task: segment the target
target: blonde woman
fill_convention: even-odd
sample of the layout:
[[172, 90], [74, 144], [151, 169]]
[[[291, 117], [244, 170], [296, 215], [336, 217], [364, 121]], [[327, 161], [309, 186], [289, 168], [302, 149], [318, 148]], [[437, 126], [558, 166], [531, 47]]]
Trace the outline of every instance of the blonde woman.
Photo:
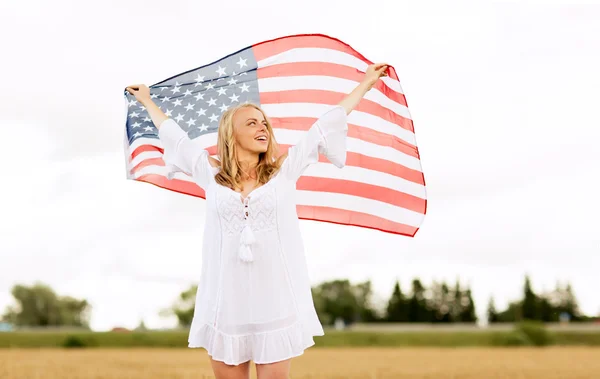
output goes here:
[[269, 119], [259, 106], [247, 103], [229, 109], [223, 113], [218, 128], [218, 160], [208, 155], [208, 151], [196, 147], [173, 119], [167, 117], [152, 100], [147, 85], [133, 85], [126, 88], [146, 109], [157, 128], [164, 150], [163, 160], [172, 168], [187, 173], [206, 192], [206, 218], [202, 248], [202, 264], [193, 320], [189, 336], [189, 347], [201, 347], [207, 350], [216, 379], [246, 379], [250, 377], [250, 360], [254, 361], [259, 379], [289, 378], [292, 359], [314, 344], [313, 337], [325, 334], [315, 311], [294, 197], [297, 180], [308, 166], [317, 162], [321, 152], [337, 167], [344, 167], [346, 157], [347, 116], [389, 67], [382, 63], [369, 66], [361, 83], [337, 105], [324, 113], [286, 154], [278, 156], [277, 145]]

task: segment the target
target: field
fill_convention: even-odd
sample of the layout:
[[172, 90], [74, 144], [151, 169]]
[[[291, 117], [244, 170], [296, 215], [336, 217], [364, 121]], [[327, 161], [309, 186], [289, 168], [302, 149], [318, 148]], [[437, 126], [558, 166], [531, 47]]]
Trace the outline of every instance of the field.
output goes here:
[[[553, 346], [543, 348], [521, 347], [516, 348], [488, 347], [435, 348], [427, 347], [367, 347], [311, 347], [301, 356], [293, 359], [291, 379], [343, 379], [389, 379], [393, 378], [430, 379], [488, 379], [496, 378], [541, 379], [600, 378], [600, 347]], [[28, 348], [0, 349], [0, 379], [77, 379], [81, 378], [100, 379], [172, 379], [213, 378], [205, 349], [155, 348], [96, 348], [92, 349]], [[255, 378], [254, 367], [251, 378]]]

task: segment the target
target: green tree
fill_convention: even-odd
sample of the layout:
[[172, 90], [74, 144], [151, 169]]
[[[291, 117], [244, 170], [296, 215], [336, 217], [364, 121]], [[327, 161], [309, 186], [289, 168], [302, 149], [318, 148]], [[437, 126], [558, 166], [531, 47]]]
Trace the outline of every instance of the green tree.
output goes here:
[[338, 318], [342, 318], [347, 325], [356, 321], [360, 314], [360, 306], [355, 294], [355, 290], [348, 279], [343, 280], [336, 280], [324, 282], [318, 285], [313, 292], [313, 300], [319, 304], [320, 313], [318, 313], [321, 323], [331, 324]]
[[473, 323], [477, 321], [476, 310], [474, 301], [472, 297], [472, 292], [470, 288], [465, 289], [467, 290], [460, 294], [461, 311], [459, 315], [459, 320], [462, 322]]
[[446, 323], [451, 321], [451, 317], [450, 313], [452, 301], [449, 288], [445, 282], [440, 283], [433, 281], [431, 288], [431, 298], [427, 302], [428, 307], [433, 315], [432, 322], [442, 322]]
[[358, 314], [357, 321], [366, 322], [374, 322], [381, 321], [380, 318], [375, 311], [372, 306], [372, 297], [373, 293], [372, 288], [372, 284], [370, 280], [358, 284], [353, 286], [353, 290], [356, 300], [358, 308]]
[[179, 327], [187, 328], [190, 327], [194, 316], [195, 300], [198, 289], [198, 285], [191, 285], [188, 289], [180, 293], [179, 297], [176, 301], [170, 308], [162, 310], [160, 313], [161, 316], [166, 317], [173, 315], [177, 317]]
[[523, 319], [530, 320], [540, 320], [539, 304], [539, 300], [537, 296], [532, 289], [530, 279], [527, 274], [525, 278], [524, 291], [524, 296], [522, 306], [522, 315]]
[[408, 302], [409, 322], [432, 322], [432, 315], [426, 303], [425, 291], [424, 287], [419, 279], [415, 279], [412, 281], [411, 296]]
[[409, 322], [409, 312], [408, 305], [407, 301], [402, 293], [399, 281], [397, 280], [387, 306], [386, 321], [393, 322]]
[[11, 292], [17, 304], [16, 306], [11, 306], [7, 307], [1, 319], [19, 326], [69, 326], [87, 328], [89, 329], [89, 325], [91, 306], [87, 300], [81, 300], [68, 296], [58, 296], [50, 286], [37, 281], [33, 286], [19, 285], [13, 286]]
[[487, 317], [488, 323], [495, 323], [499, 321], [499, 316], [495, 306], [494, 299], [493, 297], [490, 297], [487, 308]]

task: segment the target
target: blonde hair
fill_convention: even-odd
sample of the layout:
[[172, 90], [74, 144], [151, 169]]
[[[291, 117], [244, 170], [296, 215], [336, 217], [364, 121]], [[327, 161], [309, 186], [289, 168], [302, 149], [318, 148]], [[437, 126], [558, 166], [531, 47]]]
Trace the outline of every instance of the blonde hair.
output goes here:
[[256, 167], [257, 180], [261, 185], [267, 183], [278, 171], [281, 166], [282, 157], [278, 157], [278, 145], [275, 139], [271, 124], [265, 113], [258, 105], [246, 102], [240, 104], [225, 111], [220, 120], [218, 128], [218, 139], [217, 144], [220, 163], [220, 169], [219, 173], [215, 175], [216, 182], [222, 185], [234, 189], [243, 189], [241, 184], [242, 178], [242, 168], [236, 154], [237, 146], [234, 136], [233, 118], [237, 111], [243, 108], [250, 107], [256, 109], [262, 113], [266, 121], [269, 139], [268, 144], [267, 151], [259, 154], [259, 161]]

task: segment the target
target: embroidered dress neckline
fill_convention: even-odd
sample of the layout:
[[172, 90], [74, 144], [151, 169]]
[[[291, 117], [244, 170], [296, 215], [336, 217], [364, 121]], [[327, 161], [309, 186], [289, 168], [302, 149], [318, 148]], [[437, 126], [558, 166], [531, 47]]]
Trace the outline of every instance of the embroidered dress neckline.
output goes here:
[[235, 195], [236, 197], [240, 198], [242, 204], [245, 203], [250, 199], [251, 195], [255, 195], [260, 192], [260, 190], [271, 185], [271, 183], [275, 181], [279, 175], [279, 171], [275, 176], [272, 177], [269, 181], [264, 184], [257, 187], [252, 190], [244, 197], [242, 193], [234, 190], [229, 187], [220, 184], [215, 182], [218, 186], [225, 188], [228, 192]]

